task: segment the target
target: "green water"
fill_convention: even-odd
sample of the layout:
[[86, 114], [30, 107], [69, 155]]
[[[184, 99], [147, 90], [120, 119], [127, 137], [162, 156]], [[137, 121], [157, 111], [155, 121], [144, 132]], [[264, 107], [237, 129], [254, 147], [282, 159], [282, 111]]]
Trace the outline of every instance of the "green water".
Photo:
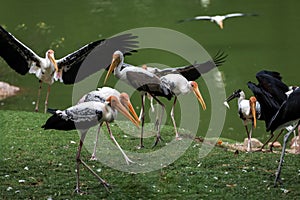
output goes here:
[[[50, 48], [54, 49], [56, 58], [62, 57], [87, 43], [101, 38], [105, 38], [130, 29], [142, 27], [159, 27], [171, 29], [185, 34], [197, 41], [212, 55], [220, 49], [224, 51], [229, 55], [226, 62], [219, 70], [223, 73], [227, 97], [234, 90], [240, 88], [244, 90], [247, 96], [252, 95], [245, 84], [249, 81], [255, 81], [255, 73], [263, 69], [275, 70], [280, 72], [288, 85], [298, 85], [297, 75], [299, 74], [298, 59], [300, 44], [299, 34], [300, 30], [300, 17], [298, 13], [300, 6], [300, 1], [292, 0], [283, 1], [275, 0], [214, 0], [208, 1], [192, 0], [188, 1], [176, 0], [172, 1], [166, 0], [132, 0], [128, 1], [118, 0], [113, 1], [109, 0], [103, 1], [92, 0], [80, 1], [27, 1], [12, 0], [1, 2], [0, 11], [0, 24], [4, 26], [20, 40], [41, 56]], [[33, 111], [34, 107], [31, 102], [36, 101], [38, 82], [35, 76], [29, 74], [22, 76], [15, 72], [0, 58], [0, 80], [21, 87], [19, 95], [0, 101], [0, 109], [21, 110]], [[186, 64], [183, 60], [162, 52], [153, 50], [143, 50], [136, 55], [129, 57], [126, 61], [133, 64], [152, 63], [160, 63], [171, 66], [178, 66]], [[241, 141], [246, 135], [241, 121], [237, 116], [236, 101], [231, 103], [231, 109], [227, 111], [225, 124], [221, 136]], [[199, 15], [207, 15], [224, 14], [233, 12], [256, 13], [258, 17], [247, 17], [225, 20], [223, 31], [215, 24], [208, 21], [190, 22], [179, 24], [175, 21]], [[67, 86], [56, 82], [52, 87], [49, 102], [49, 107], [58, 108], [66, 108], [72, 104], [72, 86]], [[258, 126], [253, 135], [260, 139], [267, 138], [263, 122], [258, 122]], [[209, 114], [202, 112], [204, 117], [202, 125], [199, 129], [200, 135], [205, 129], [205, 124], [209, 119]], [[135, 106], [141, 102], [136, 93], [132, 99]], [[45, 96], [46, 90], [46, 85], [43, 86], [42, 101]], [[209, 95], [204, 93], [204, 99], [209, 99]], [[202, 2], [210, 2], [205, 7]], [[200, 77], [199, 84], [204, 83]]]

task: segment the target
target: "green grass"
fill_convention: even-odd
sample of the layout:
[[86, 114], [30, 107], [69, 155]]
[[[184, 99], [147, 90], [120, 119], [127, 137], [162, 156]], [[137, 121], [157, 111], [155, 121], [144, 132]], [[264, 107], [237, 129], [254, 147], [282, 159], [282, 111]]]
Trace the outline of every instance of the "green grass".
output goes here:
[[[283, 186], [273, 188], [274, 174], [276, 170], [279, 154], [271, 153], [247, 153], [241, 152], [237, 155], [223, 148], [216, 147], [204, 158], [199, 159], [199, 148], [203, 145], [191, 140], [191, 144], [181, 157], [174, 162], [159, 169], [148, 173], [131, 173], [119, 171], [109, 167], [99, 162], [89, 161], [90, 152], [83, 148], [82, 157], [94, 170], [101, 168], [101, 172], [96, 172], [111, 184], [110, 192], [107, 192], [87, 170], [81, 168], [81, 188], [88, 193], [82, 196], [73, 193], [76, 181], [75, 176], [75, 156], [79, 139], [77, 131], [70, 131], [66, 132], [53, 130], [45, 131], [40, 127], [50, 115], [29, 112], [7, 111], [1, 110], [0, 115], [1, 152], [0, 163], [1, 167], [0, 172], [0, 199], [46, 199], [50, 197], [54, 199], [140, 199], [156, 199], [160, 198], [167, 199], [240, 199], [244, 198], [251, 199], [279, 199], [283, 198], [296, 199], [300, 197], [300, 174], [299, 155], [287, 154], [282, 172]], [[145, 139], [146, 149], [138, 150], [134, 147], [139, 143], [139, 139], [131, 136], [125, 137], [116, 124], [112, 129], [116, 138], [122, 147], [128, 151], [143, 152], [154, 152], [163, 147], [165, 143], [173, 139], [174, 135], [172, 127], [164, 127], [161, 134], [165, 140], [155, 148], [151, 148], [153, 137]], [[187, 137], [182, 140], [190, 140]], [[126, 162], [123, 159], [121, 165]], [[26, 182], [20, 183], [20, 179]], [[98, 152], [99, 157], [103, 154]], [[142, 163], [143, 159], [137, 162]], [[102, 134], [108, 138], [107, 134]], [[169, 155], [160, 155], [164, 157]]]

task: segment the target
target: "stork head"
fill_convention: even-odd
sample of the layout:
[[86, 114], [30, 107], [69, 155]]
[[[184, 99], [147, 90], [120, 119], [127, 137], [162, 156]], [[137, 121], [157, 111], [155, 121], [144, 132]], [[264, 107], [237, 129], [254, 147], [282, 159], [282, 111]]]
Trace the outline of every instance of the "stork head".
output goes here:
[[135, 119], [136, 121], [140, 122], [139, 118], [136, 113], [130, 101], [129, 95], [126, 93], [121, 93], [120, 96], [120, 102], [124, 107], [128, 109]]
[[49, 59], [52, 64], [53, 62], [54, 68], [55, 66], [55, 71], [58, 72], [58, 67], [56, 61], [54, 57], [54, 51], [50, 49], [50, 51], [49, 49], [46, 53], [46, 60], [48, 58]]
[[250, 108], [253, 118], [253, 127], [256, 128], [256, 101], [257, 101], [255, 97], [253, 96], [252, 95], [249, 99]]
[[109, 96], [106, 100], [109, 104], [112, 109], [116, 109], [117, 110], [126, 117], [134, 124], [138, 127], [139, 127], [139, 121], [138, 121], [132, 117], [125, 107], [122, 105], [116, 96]]
[[225, 99], [224, 104], [229, 110], [229, 105], [228, 103], [235, 98], [241, 98], [239, 97], [244, 98], [245, 98], [245, 94], [241, 89], [237, 89], [239, 90], [234, 91], [232, 95], [231, 95], [227, 98]]
[[201, 105], [204, 111], [205, 109], [206, 111], [206, 105], [204, 100], [203, 99], [198, 87], [198, 85], [195, 81], [191, 81], [190, 84], [192, 89], [194, 93]]
[[124, 56], [122, 52], [118, 50], [114, 52], [112, 57], [112, 61], [106, 76], [104, 81], [104, 85], [105, 84], [110, 75], [115, 69], [116, 68], [123, 62], [124, 58]]

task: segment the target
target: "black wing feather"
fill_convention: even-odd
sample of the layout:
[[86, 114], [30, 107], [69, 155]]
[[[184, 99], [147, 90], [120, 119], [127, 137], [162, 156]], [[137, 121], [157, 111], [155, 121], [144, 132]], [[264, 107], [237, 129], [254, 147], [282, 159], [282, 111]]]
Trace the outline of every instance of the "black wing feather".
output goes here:
[[271, 94], [272, 96], [276, 102], [280, 105], [285, 101], [287, 97], [285, 93], [289, 91], [289, 89], [287, 85], [281, 81], [282, 78], [278, 72], [272, 72], [264, 70], [265, 71], [258, 72], [256, 75], [256, 77], [259, 83], [259, 87]]
[[299, 88], [290, 94], [290, 95], [287, 99], [281, 106], [276, 114], [275, 114], [270, 123], [270, 125], [267, 130], [267, 131], [272, 130], [270, 131], [275, 131], [275, 130], [283, 125], [287, 125], [286, 124], [300, 119], [300, 90]]
[[115, 52], [113, 51], [119, 50], [123, 52], [127, 52], [132, 51], [132, 49], [137, 47], [137, 41], [134, 41], [137, 37], [130, 34], [124, 34], [119, 36], [118, 36], [93, 42], [83, 47], [74, 53], [70, 54], [63, 58], [58, 61], [58, 66], [64, 69], [62, 77], [65, 84], [72, 84], [78, 82], [91, 75], [102, 69], [106, 69], [111, 62], [111, 55]]
[[0, 27], [0, 56], [6, 61], [8, 65], [18, 73], [22, 75], [24, 75], [29, 71], [29, 67], [31, 62], [36, 62], [36, 65], [39, 66], [39, 59], [40, 59], [33, 51], [23, 44], [1, 26]]
[[200, 77], [201, 75], [206, 73], [213, 69], [222, 65], [225, 61], [225, 58], [228, 56], [223, 52], [219, 51], [212, 60], [202, 63], [185, 66], [181, 67], [164, 69], [164, 70], [157, 71], [155, 74], [159, 77], [166, 76], [164, 75], [178, 73], [185, 77], [188, 81], [194, 81]]
[[126, 73], [127, 79], [130, 83], [130, 85], [139, 91], [143, 91], [147, 92], [152, 95], [158, 96], [162, 96], [168, 99], [169, 100], [171, 99], [173, 95], [170, 89], [167, 84], [163, 83], [158, 77], [154, 76], [155, 77], [150, 77], [146, 74], [138, 72], [132, 72], [130, 71]]
[[281, 104], [276, 101], [272, 95], [254, 83], [250, 82], [247, 83], [249, 89], [252, 91], [257, 100], [260, 104], [261, 108], [261, 115], [260, 119], [265, 121], [265, 124], [266, 128], [268, 127], [272, 118], [278, 110]]
[[47, 129], [64, 130], [72, 130], [76, 129], [75, 123], [71, 120], [66, 120], [62, 119], [59, 115], [55, 114], [53, 114], [46, 122], [41, 128]]

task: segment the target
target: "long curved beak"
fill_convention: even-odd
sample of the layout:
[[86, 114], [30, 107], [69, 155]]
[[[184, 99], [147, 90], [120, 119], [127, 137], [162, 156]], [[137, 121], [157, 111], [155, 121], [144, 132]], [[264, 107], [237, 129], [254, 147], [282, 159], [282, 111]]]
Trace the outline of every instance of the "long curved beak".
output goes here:
[[123, 105], [119, 102], [118, 101], [115, 105], [115, 108], [126, 117], [134, 124], [139, 128], [139, 121], [138, 121], [130, 115], [130, 114]]
[[140, 122], [139, 118], [132, 105], [130, 101], [129, 100], [127, 104], [128, 108], [128, 109], [133, 116], [136, 121], [138, 121], [139, 124]]
[[120, 59], [118, 58], [113, 58], [110, 66], [105, 78], [104, 83], [105, 84], [108, 79], [110, 75], [118, 65], [120, 63]]
[[205, 109], [206, 111], [206, 105], [203, 99], [198, 87], [193, 87], [193, 91], [195, 95], [200, 103], [204, 111]]
[[253, 118], [253, 127], [256, 128], [256, 99], [254, 100], [250, 99], [250, 107]]
[[54, 64], [55, 70], [57, 73], [59, 71], [56, 61], [52, 56], [48, 56], [48, 57], [53, 64]]

